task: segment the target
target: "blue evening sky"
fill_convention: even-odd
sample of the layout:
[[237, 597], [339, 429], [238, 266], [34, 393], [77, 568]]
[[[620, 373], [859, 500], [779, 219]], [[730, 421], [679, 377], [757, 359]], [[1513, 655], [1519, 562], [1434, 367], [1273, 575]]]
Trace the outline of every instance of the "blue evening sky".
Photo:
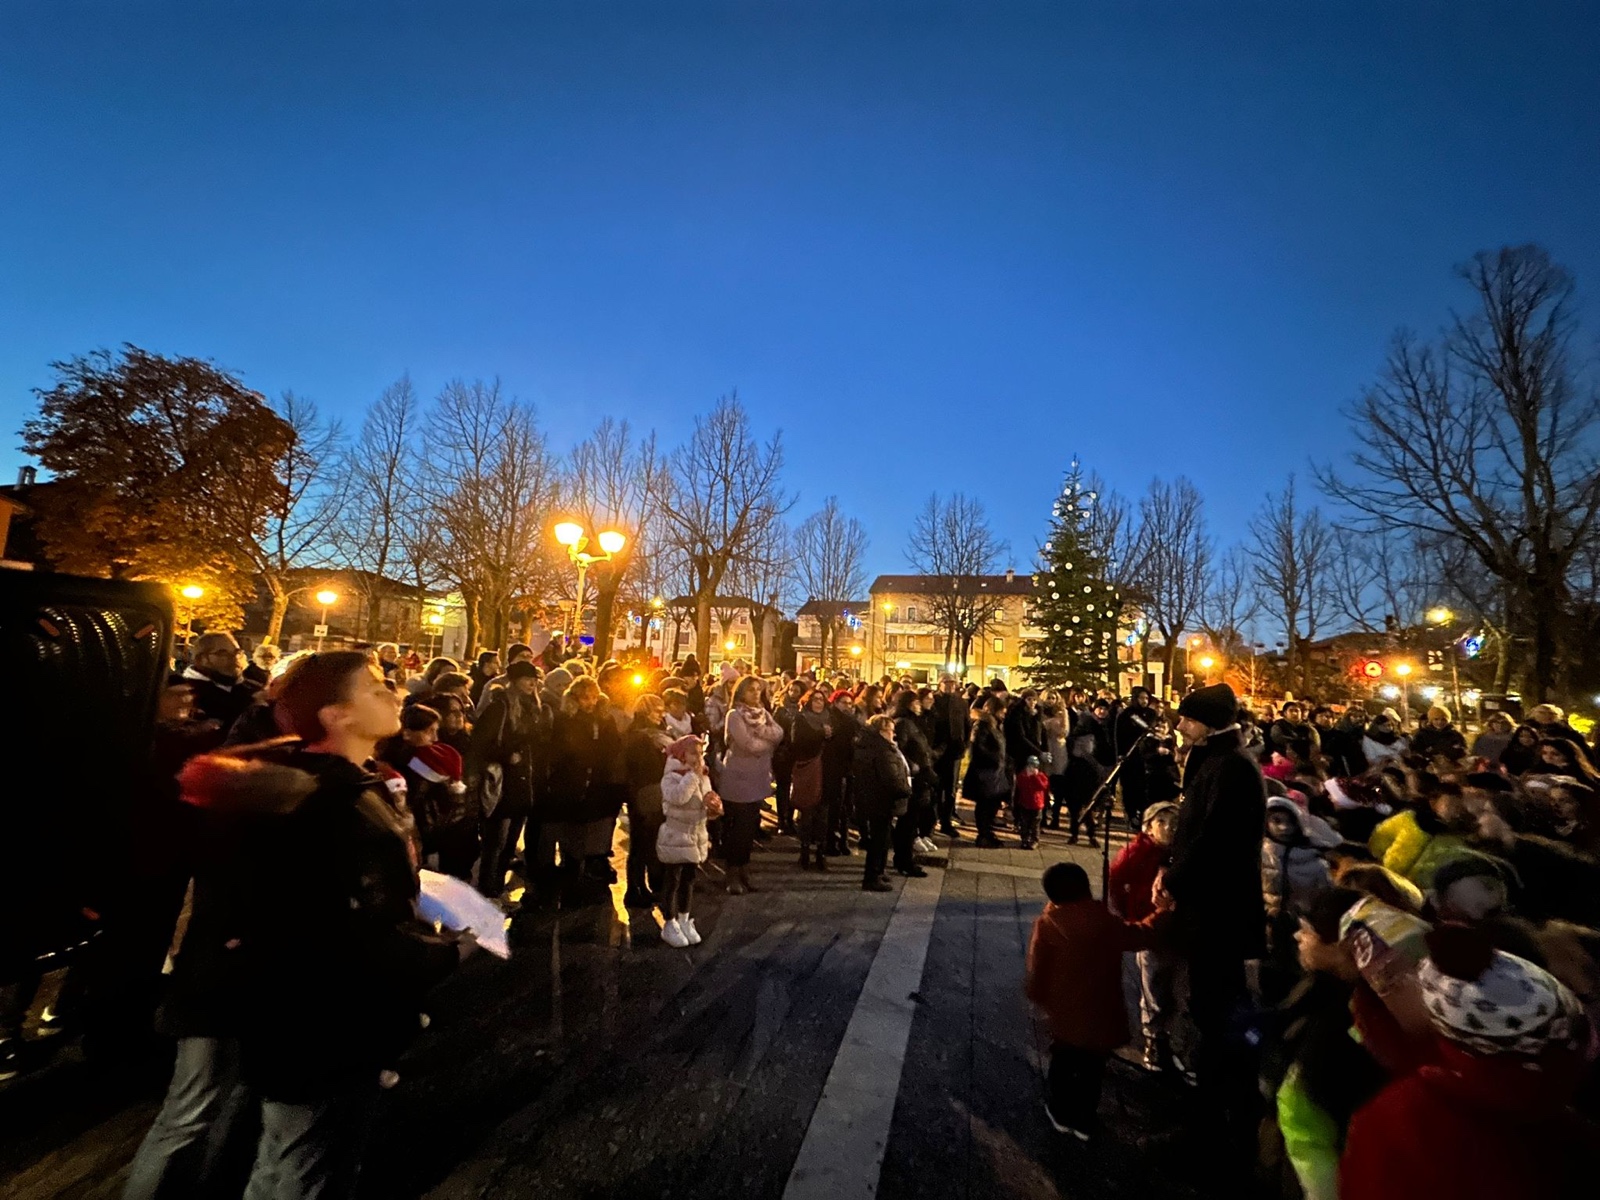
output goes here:
[[1127, 493], [1182, 472], [1202, 487], [1218, 534], [1236, 539], [1265, 491], [1349, 442], [1337, 410], [1370, 379], [1397, 324], [1434, 330], [1461, 296], [1449, 268], [1479, 248], [1537, 239], [1571, 267], [1590, 293], [1600, 278], [1600, 4], [1074, 2], [922, 4], [664, 0], [630, 3], [80, 3], [10, 0], [0, 17], [0, 423], [15, 431], [53, 359], [120, 342], [215, 359], [270, 395], [289, 387], [350, 418], [403, 371], [429, 396], [451, 376], [495, 375], [538, 408], [562, 448], [608, 411], [676, 439], [717, 396], [736, 386], [764, 431], [782, 427], [801, 514], [833, 491], [872, 531], [871, 569], [899, 571], [910, 512], [932, 488], [977, 491], [1025, 567], [1072, 453]]

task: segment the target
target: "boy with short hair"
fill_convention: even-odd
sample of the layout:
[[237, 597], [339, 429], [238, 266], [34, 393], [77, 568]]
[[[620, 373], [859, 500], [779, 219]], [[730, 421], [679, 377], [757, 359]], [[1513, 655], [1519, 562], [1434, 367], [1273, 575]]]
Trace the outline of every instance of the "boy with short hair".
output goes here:
[[1111, 1053], [1129, 1041], [1130, 1032], [1121, 979], [1122, 951], [1155, 945], [1161, 910], [1140, 924], [1122, 922], [1092, 898], [1087, 873], [1076, 863], [1056, 863], [1044, 872], [1043, 883], [1049, 902], [1035, 923], [1028, 952], [1025, 990], [1029, 999], [1042, 1010], [1048, 1022], [1052, 1040], [1046, 1112], [1053, 1129], [1087, 1142], [1095, 1123], [1106, 1064]]

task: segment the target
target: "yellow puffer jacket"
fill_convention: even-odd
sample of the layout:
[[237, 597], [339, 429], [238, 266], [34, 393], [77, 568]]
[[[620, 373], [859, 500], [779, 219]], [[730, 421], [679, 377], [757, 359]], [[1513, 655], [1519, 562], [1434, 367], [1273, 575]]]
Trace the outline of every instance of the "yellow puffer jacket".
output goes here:
[[1384, 867], [1404, 877], [1425, 892], [1430, 888], [1435, 874], [1443, 864], [1466, 849], [1464, 838], [1452, 833], [1429, 833], [1421, 828], [1413, 811], [1404, 811], [1385, 820], [1375, 828], [1369, 841], [1369, 848]]

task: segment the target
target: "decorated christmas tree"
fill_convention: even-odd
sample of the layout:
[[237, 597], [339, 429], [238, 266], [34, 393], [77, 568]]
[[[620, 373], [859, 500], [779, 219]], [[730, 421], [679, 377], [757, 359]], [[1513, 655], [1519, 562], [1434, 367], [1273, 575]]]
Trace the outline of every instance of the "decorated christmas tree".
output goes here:
[[1024, 653], [1035, 660], [1025, 668], [1031, 682], [1038, 686], [1098, 688], [1110, 684], [1115, 674], [1117, 625], [1120, 597], [1108, 580], [1109, 566], [1095, 536], [1098, 495], [1085, 481], [1080, 464], [1074, 459], [1053, 508], [1048, 537], [1041, 546], [1028, 622], [1040, 635], [1026, 640]]

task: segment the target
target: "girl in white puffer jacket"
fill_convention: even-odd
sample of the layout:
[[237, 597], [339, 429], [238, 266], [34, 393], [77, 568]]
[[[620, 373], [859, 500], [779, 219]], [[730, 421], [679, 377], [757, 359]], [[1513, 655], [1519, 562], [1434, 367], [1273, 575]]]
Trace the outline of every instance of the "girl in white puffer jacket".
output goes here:
[[668, 747], [661, 788], [664, 820], [656, 839], [657, 856], [664, 869], [662, 940], [675, 949], [697, 944], [702, 941], [690, 913], [694, 884], [699, 866], [708, 856], [710, 843], [706, 823], [721, 814], [721, 800], [713, 790], [705, 767], [703, 744], [697, 736], [679, 738]]

